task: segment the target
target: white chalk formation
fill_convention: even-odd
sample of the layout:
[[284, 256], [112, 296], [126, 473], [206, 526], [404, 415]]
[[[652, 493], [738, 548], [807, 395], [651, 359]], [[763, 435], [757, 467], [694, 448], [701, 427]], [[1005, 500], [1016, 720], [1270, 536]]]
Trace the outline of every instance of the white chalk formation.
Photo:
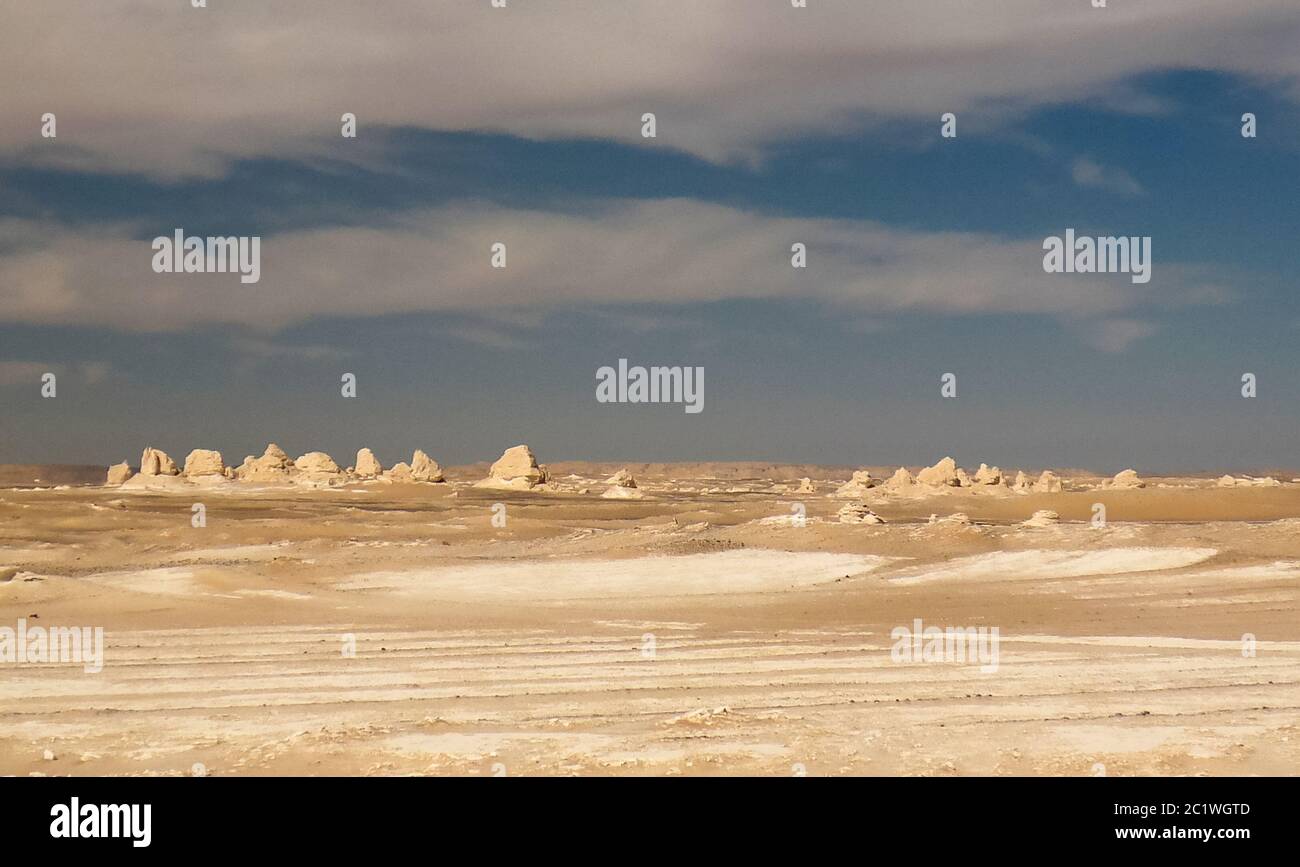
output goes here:
[[529, 447], [521, 444], [507, 449], [499, 459], [491, 465], [488, 477], [476, 483], [476, 487], [505, 490], [531, 490], [546, 483], [548, 478], [545, 468], [538, 465], [535, 455]]
[[999, 467], [981, 463], [973, 474], [958, 465], [952, 457], [945, 457], [933, 465], [919, 470], [914, 476], [906, 467], [901, 467], [888, 479], [882, 483], [872, 478], [867, 470], [856, 471], [851, 479], [836, 490], [835, 495], [859, 498], [873, 494], [923, 497], [945, 492], [961, 491], [984, 492], [995, 494], [1018, 493], [1060, 493], [1063, 489], [1063, 482], [1055, 473], [1049, 470], [1043, 472], [1036, 481], [1030, 481], [1021, 470], [1013, 479]]
[[210, 487], [233, 481], [262, 484], [297, 484], [312, 487], [330, 487], [358, 481], [415, 482], [440, 483], [445, 481], [442, 467], [421, 450], [415, 450], [411, 464], [399, 463], [387, 472], [369, 447], [358, 450], [355, 466], [343, 469], [325, 452], [311, 451], [293, 460], [278, 444], [270, 443], [260, 457], [246, 456], [239, 467], [226, 466], [220, 451], [195, 449], [186, 458], [183, 470], [179, 469], [167, 453], [149, 446], [142, 453], [138, 474], [125, 462], [108, 467], [105, 485], [153, 490], [183, 488], [198, 484]]
[[1051, 526], [1059, 523], [1060, 518], [1057, 512], [1050, 510], [1039, 510], [1034, 512], [1031, 518], [1022, 523], [1023, 527], [1038, 528]]
[[866, 468], [854, 472], [850, 480], [838, 488], [835, 492], [836, 497], [861, 497], [870, 489], [878, 485], [878, 481], [872, 478], [870, 473]]
[[620, 470], [608, 479], [605, 483], [610, 486], [601, 494], [602, 498], [611, 499], [640, 499], [645, 495], [638, 488], [635, 478], [626, 468]]
[[1126, 469], [1116, 474], [1105, 486], [1118, 489], [1139, 489], [1146, 487], [1146, 482], [1140, 478], [1135, 470], [1131, 469]]

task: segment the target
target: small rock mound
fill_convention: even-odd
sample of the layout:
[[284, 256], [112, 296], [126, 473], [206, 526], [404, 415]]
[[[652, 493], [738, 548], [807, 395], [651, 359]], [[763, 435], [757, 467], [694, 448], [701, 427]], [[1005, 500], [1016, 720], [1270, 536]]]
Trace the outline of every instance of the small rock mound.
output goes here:
[[974, 477], [974, 483], [981, 485], [998, 485], [1004, 482], [1002, 471], [997, 466], [990, 468], [986, 464], [981, 463]]
[[851, 503], [844, 506], [838, 511], [837, 516], [840, 522], [846, 524], [885, 524], [885, 520], [875, 513], [864, 503]]
[[1060, 493], [1062, 490], [1062, 483], [1059, 477], [1053, 472], [1045, 469], [1033, 487], [1034, 491], [1040, 493]]
[[622, 469], [605, 481], [611, 486], [600, 496], [611, 499], [640, 499], [643, 495], [641, 491], [637, 489], [637, 483], [632, 474], [627, 469]]
[[1121, 489], [1137, 489], [1146, 487], [1146, 482], [1139, 477], [1136, 471], [1130, 468], [1117, 473], [1109, 483], [1109, 487]]
[[885, 482], [884, 487], [891, 490], [904, 490], [912, 488], [915, 484], [914, 476], [905, 468], [901, 467]]
[[816, 494], [816, 488], [810, 478], [805, 477], [800, 479], [799, 485], [794, 492], [797, 494]]
[[709, 726], [728, 718], [730, 711], [726, 706], [711, 708], [701, 708], [672, 718], [663, 724], [667, 725]]
[[606, 480], [606, 484], [618, 486], [626, 488], [636, 488], [637, 484], [633, 475], [625, 468], [620, 470], [612, 476]]
[[877, 480], [873, 479], [869, 471], [865, 469], [854, 471], [850, 480], [836, 490], [836, 496], [861, 496], [868, 490], [877, 485]]
[[643, 492], [635, 488], [612, 485], [605, 490], [601, 495], [602, 498], [611, 499], [642, 499], [644, 496]]
[[326, 453], [317, 451], [304, 454], [295, 460], [295, 465], [298, 470], [305, 473], [322, 473], [337, 474], [342, 471], [335, 461]]
[[1034, 512], [1031, 518], [1022, 523], [1022, 526], [1029, 527], [1044, 527], [1058, 524], [1060, 520], [1058, 512], [1050, 510], [1039, 510]]

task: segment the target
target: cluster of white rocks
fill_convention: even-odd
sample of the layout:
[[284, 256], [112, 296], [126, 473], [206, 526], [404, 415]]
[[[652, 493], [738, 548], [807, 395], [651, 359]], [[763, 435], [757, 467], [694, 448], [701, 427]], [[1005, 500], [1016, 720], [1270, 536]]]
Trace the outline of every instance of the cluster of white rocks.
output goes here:
[[1018, 472], [1013, 480], [999, 468], [981, 463], [973, 475], [957, 465], [951, 457], [945, 457], [934, 465], [921, 470], [914, 476], [905, 468], [900, 468], [887, 480], [875, 480], [867, 469], [855, 471], [851, 479], [834, 492], [837, 497], [861, 497], [874, 488], [896, 493], [921, 493], [956, 488], [994, 490], [1001, 489], [1019, 493], [1056, 493], [1062, 491], [1062, 480], [1053, 472], [1047, 469], [1032, 483], [1023, 472]]
[[[1012, 477], [996, 466], [991, 467], [982, 462], [973, 474], [958, 466], [951, 457], [945, 457], [934, 465], [918, 471], [915, 476], [905, 468], [900, 468], [886, 480], [874, 479], [866, 468], [855, 471], [850, 480], [839, 487], [834, 495], [840, 497], [862, 497], [873, 489], [888, 493], [921, 495], [952, 489], [964, 489], [1023, 494], [1038, 493], [1060, 493], [1063, 489], [1063, 480], [1051, 470], [1045, 470], [1034, 480], [1019, 471]], [[1146, 482], [1132, 469], [1125, 469], [1101, 485], [1108, 489], [1138, 489], [1146, 487]], [[1261, 483], [1223, 477], [1219, 485]], [[812, 493], [811, 484], [801, 486], [799, 493]]]
[[1216, 482], [1217, 487], [1278, 487], [1282, 485], [1281, 481], [1272, 477], [1234, 477], [1230, 475], [1226, 475], [1219, 478]]
[[415, 450], [411, 464], [400, 463], [386, 471], [370, 449], [364, 448], [357, 453], [355, 465], [343, 469], [326, 453], [313, 450], [293, 460], [278, 444], [270, 443], [260, 457], [248, 455], [238, 467], [226, 466], [220, 451], [197, 449], [190, 452], [181, 469], [164, 451], [148, 446], [142, 454], [138, 474], [125, 462], [108, 468], [106, 485], [146, 488], [171, 487], [187, 484], [219, 484], [227, 482], [292, 483], [310, 486], [332, 486], [356, 481], [423, 482], [437, 483], [446, 481], [442, 468], [421, 450]]
[[[416, 482], [441, 483], [446, 481], [442, 467], [425, 452], [417, 449], [409, 463], [400, 462], [386, 469], [370, 448], [359, 449], [353, 466], [342, 467], [327, 453], [315, 451], [293, 458], [275, 443], [270, 443], [260, 457], [249, 455], [236, 468], [226, 465], [220, 452], [200, 449], [191, 452], [181, 468], [163, 451], [149, 446], [142, 455], [138, 474], [126, 462], [109, 467], [106, 485], [158, 489], [206, 484], [217, 485], [236, 482], [268, 484], [289, 483], [312, 487], [328, 487], [352, 483], [395, 483]], [[565, 489], [552, 481], [546, 466], [540, 464], [529, 446], [521, 444], [507, 449], [491, 466], [486, 477], [474, 483], [474, 487], [493, 490], [554, 492]], [[630, 471], [624, 468], [605, 480], [605, 490], [600, 496], [609, 499], [640, 499], [646, 496]]]

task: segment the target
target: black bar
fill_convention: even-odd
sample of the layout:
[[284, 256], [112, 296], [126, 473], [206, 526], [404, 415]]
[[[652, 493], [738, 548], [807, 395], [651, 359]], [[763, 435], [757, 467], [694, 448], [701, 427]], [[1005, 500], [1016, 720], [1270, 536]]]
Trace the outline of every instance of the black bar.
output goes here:
[[[1300, 790], [1296, 778], [753, 778], [674, 779], [624, 778], [13, 778], [0, 780], [4, 836], [7, 851], [201, 855], [279, 852], [330, 856], [417, 847], [434, 859], [449, 858], [462, 846], [488, 846], [503, 854], [515, 845], [535, 855], [565, 840], [576, 849], [595, 848], [599, 841], [621, 840], [619, 858], [656, 843], [690, 844], [690, 853], [788, 850], [793, 854], [837, 840], [867, 857], [878, 847], [937, 847], [965, 842], [1010, 851], [1071, 853], [1098, 850], [1183, 855], [1192, 850], [1230, 856], [1256, 846], [1277, 847], [1295, 839], [1294, 805]], [[84, 821], [97, 821], [105, 814], [86, 805], [149, 804], [149, 846], [135, 846], [128, 827], [119, 838], [53, 837], [52, 828], [74, 797]], [[1190, 838], [1187, 828], [1210, 832], [1209, 839]]]

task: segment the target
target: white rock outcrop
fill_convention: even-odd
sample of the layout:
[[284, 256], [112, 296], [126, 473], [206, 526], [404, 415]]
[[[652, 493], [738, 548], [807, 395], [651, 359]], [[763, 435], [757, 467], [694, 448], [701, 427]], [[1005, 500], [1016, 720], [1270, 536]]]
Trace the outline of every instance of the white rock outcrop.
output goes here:
[[412, 479], [416, 481], [436, 483], [440, 483], [445, 481], [444, 471], [439, 464], [420, 449], [415, 449], [410, 467], [410, 474]]
[[383, 473], [383, 467], [370, 448], [362, 448], [357, 452], [355, 465], [353, 471], [358, 477], [365, 479], [374, 479], [380, 477]]
[[203, 476], [225, 476], [226, 467], [219, 451], [196, 449], [190, 452], [185, 461], [184, 474], [188, 479]]
[[236, 478], [243, 481], [272, 482], [288, 481], [295, 470], [294, 462], [276, 443], [269, 443], [261, 457], [255, 458], [249, 455], [235, 472]]
[[1120, 489], [1137, 489], [1146, 487], [1146, 482], [1140, 478], [1135, 470], [1131, 469], [1126, 469], [1116, 474], [1110, 481], [1108, 487]]
[[610, 486], [601, 494], [602, 498], [613, 499], [639, 499], [643, 498], [643, 492], [639, 490], [635, 478], [626, 468], [620, 470], [605, 481]]
[[130, 466], [125, 462], [110, 466], [107, 472], [106, 485], [111, 486], [121, 485], [132, 477], [134, 473]]
[[347, 477], [335, 461], [326, 453], [317, 451], [304, 454], [294, 461], [295, 469], [290, 478], [294, 483], [312, 486], [331, 486], [344, 483]]
[[946, 457], [934, 465], [921, 470], [915, 478], [918, 484], [934, 487], [958, 487], [961, 483], [957, 467], [954, 460], [950, 457]]
[[163, 451], [147, 446], [142, 453], [139, 475], [150, 476], [173, 476], [178, 475], [179, 471], [174, 461]]
[[886, 489], [898, 491], [912, 489], [915, 485], [915, 480], [911, 473], [905, 468], [901, 467], [883, 484]]
[[606, 484], [628, 488], [637, 488], [637, 483], [632, 473], [625, 468], [621, 469], [605, 481]]
[[1053, 472], [1045, 469], [1033, 487], [1034, 492], [1039, 493], [1058, 493], [1062, 491], [1062, 483], [1059, 477]]
[[873, 479], [868, 469], [861, 469], [853, 472], [851, 479], [842, 485], [836, 490], [835, 495], [845, 497], [859, 497], [878, 484], [877, 480]]
[[487, 478], [475, 484], [478, 487], [519, 490], [529, 490], [546, 481], [546, 473], [538, 464], [532, 450], [526, 445], [519, 445], [508, 449], [503, 453], [502, 457], [492, 464]]

